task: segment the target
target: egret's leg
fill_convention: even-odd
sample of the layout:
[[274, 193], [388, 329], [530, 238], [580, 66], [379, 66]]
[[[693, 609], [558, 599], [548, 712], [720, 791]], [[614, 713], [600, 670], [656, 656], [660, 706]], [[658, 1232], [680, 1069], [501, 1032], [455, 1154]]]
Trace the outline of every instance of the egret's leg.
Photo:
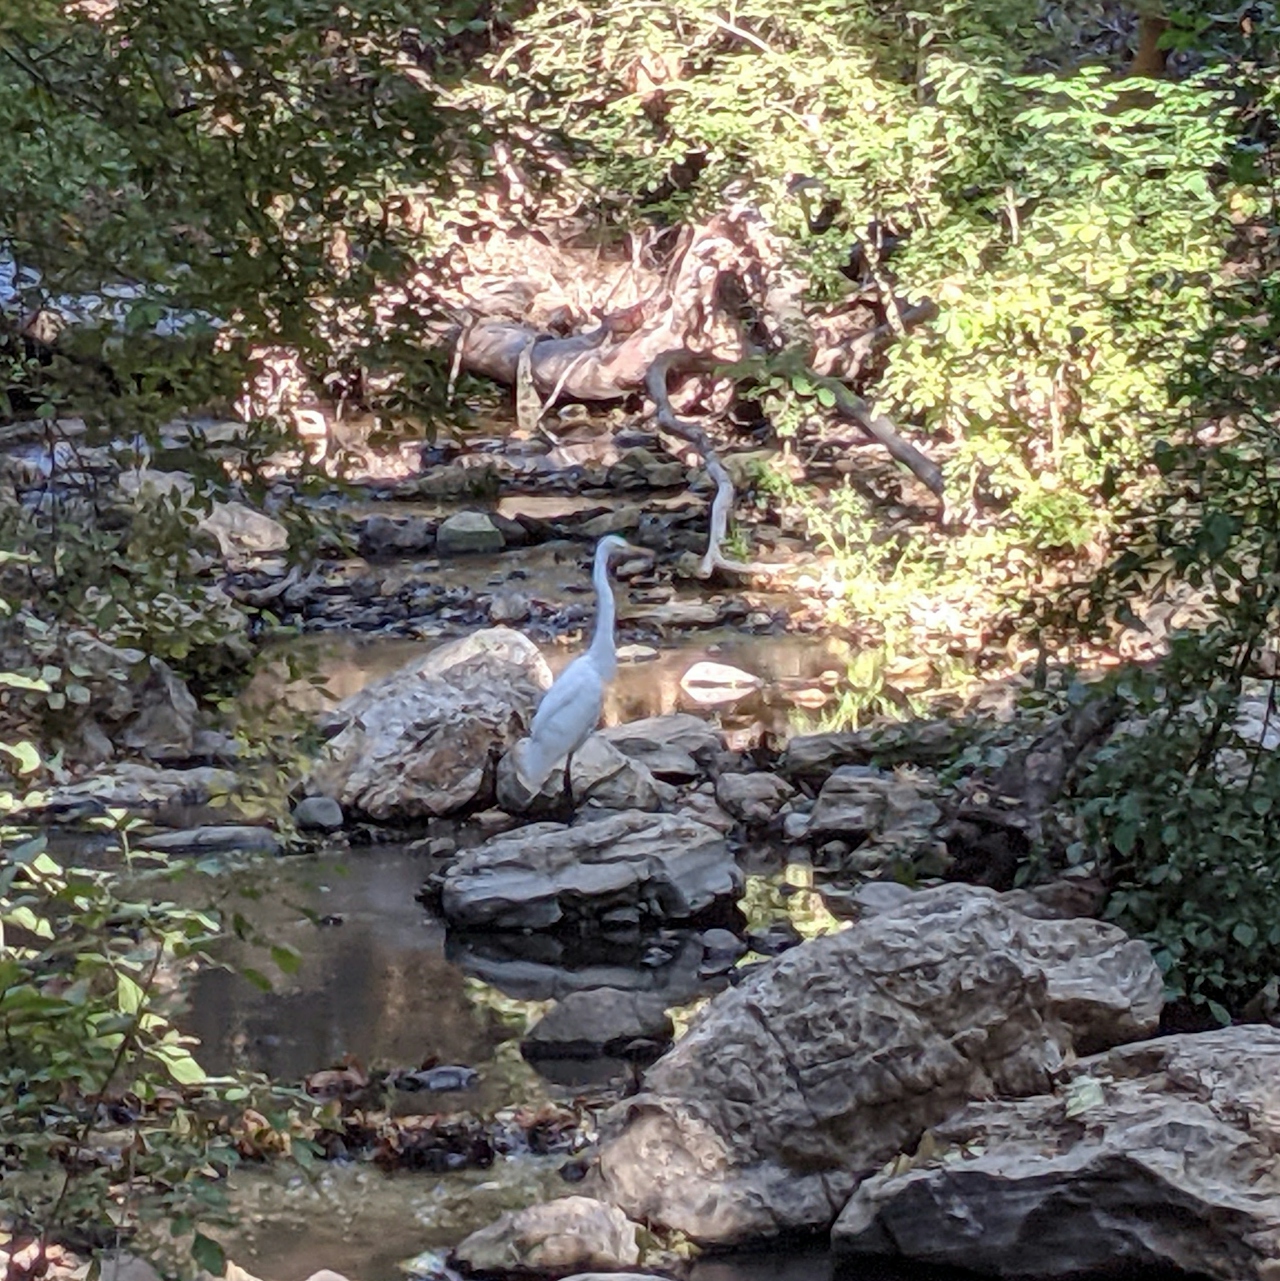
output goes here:
[[571, 778], [572, 752], [566, 759], [563, 779], [564, 785], [564, 797], [567, 810], [571, 817], [574, 812], [574, 801]]

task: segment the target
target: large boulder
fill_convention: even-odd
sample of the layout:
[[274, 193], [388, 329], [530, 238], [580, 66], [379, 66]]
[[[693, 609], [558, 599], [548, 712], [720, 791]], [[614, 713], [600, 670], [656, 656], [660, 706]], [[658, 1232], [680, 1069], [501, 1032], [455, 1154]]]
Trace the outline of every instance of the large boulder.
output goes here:
[[184, 760], [192, 754], [198, 726], [199, 710], [195, 699], [179, 676], [162, 660], [153, 656], [149, 659], [145, 678], [135, 686], [136, 713], [119, 735], [119, 741], [123, 746], [159, 761]]
[[223, 557], [235, 561], [286, 550], [289, 543], [288, 531], [280, 522], [239, 502], [212, 501], [209, 513], [200, 519], [198, 528], [216, 540]]
[[443, 876], [442, 911], [451, 924], [463, 928], [504, 929], [541, 929], [577, 922], [630, 919], [687, 920], [741, 891], [742, 878], [721, 834], [682, 815], [625, 812], [571, 827], [545, 821], [495, 836], [481, 846], [463, 852]]
[[1117, 927], [1090, 920], [1036, 920], [1014, 911], [986, 889], [954, 884], [915, 894], [901, 906], [789, 951], [711, 1001], [687, 1036], [647, 1074], [644, 1092], [618, 1105], [607, 1126], [598, 1169], [602, 1194], [636, 1219], [677, 1229], [704, 1243], [733, 1243], [797, 1228], [829, 1227], [860, 1179], [918, 1141], [922, 1134], [974, 1098], [1041, 1094], [1070, 1057], [1149, 1035], [1155, 1030], [1162, 1002], [1162, 978], [1145, 944], [1129, 940]]
[[551, 681], [550, 670], [532, 642], [509, 628], [492, 628], [442, 646], [345, 700], [333, 713], [345, 727], [329, 742], [307, 790], [337, 799], [345, 813], [390, 822], [439, 816], [493, 801], [493, 761], [525, 733], [538, 700]]
[[471, 1234], [455, 1249], [453, 1259], [468, 1272], [506, 1275], [535, 1274], [563, 1276], [586, 1269], [615, 1270], [634, 1266], [640, 1260], [635, 1227], [615, 1208], [584, 1196], [570, 1196], [502, 1214], [495, 1222]]
[[1175, 1268], [1228, 1281], [1271, 1281], [1280, 1257], [1280, 1175], [1274, 1155], [1280, 1148], [1280, 1029], [1249, 1026], [1125, 1047], [1080, 1063], [1056, 1092], [1027, 1099], [972, 1103], [933, 1131], [924, 1150], [862, 1183], [834, 1225], [834, 1243], [843, 1252], [899, 1256], [1009, 1277], [1063, 1277], [1103, 1271]]

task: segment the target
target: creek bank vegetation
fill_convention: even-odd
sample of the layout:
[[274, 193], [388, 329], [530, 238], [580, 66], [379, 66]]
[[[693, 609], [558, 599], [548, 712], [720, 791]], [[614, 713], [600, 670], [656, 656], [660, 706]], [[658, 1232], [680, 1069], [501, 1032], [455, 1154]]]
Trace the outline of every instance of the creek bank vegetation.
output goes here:
[[[866, 644], [843, 687], [849, 719], [892, 713], [908, 730], [796, 740], [779, 756], [700, 739], [689, 725], [604, 737], [575, 770], [575, 800], [610, 807], [612, 862], [590, 828], [545, 828], [545, 802], [512, 793], [500, 759], [530, 708], [450, 701], [425, 669], [403, 679], [442, 737], [425, 785], [403, 743], [341, 726], [299, 829], [321, 832], [462, 814], [516, 827], [453, 859], [431, 889], [459, 920], [543, 928], [612, 915], [615, 929], [720, 912], [735, 929], [743, 833], [795, 849], [829, 875], [825, 902], [858, 916], [895, 882], [955, 877], [1108, 917], [1149, 942], [1170, 997], [1166, 1026], [1275, 1017], [1279, 949], [1274, 694], [1277, 605], [1275, 13], [1258, 3], [1226, 16], [1192, 5], [1137, 62], [1167, 79], [1122, 78], [1136, 16], [1108, 5], [739, 6], [538, 7], [254, 4], [121, 0], [101, 6], [30, 5], [0, 18], [0, 122], [14, 143], [0, 159], [0, 821], [6, 1046], [6, 1161], [35, 1171], [38, 1185], [3, 1184], [17, 1233], [94, 1244], [160, 1214], [219, 1272], [208, 1223], [249, 1100], [262, 1150], [317, 1156], [306, 1098], [257, 1098], [265, 1083], [207, 1082], [169, 1018], [162, 985], [237, 922], [131, 900], [105, 874], [56, 860], [33, 829], [88, 818], [132, 861], [281, 849], [292, 838], [280, 806], [322, 735], [270, 746], [226, 714], [261, 638], [285, 621], [435, 636], [510, 623], [546, 636], [582, 619], [507, 582], [480, 593], [442, 587], [436, 563], [398, 575], [396, 557], [499, 551], [626, 530], [667, 562], [660, 581], [635, 581], [638, 641], [660, 643], [664, 628], [724, 622], [762, 633], [841, 624]], [[992, 1113], [938, 1118], [961, 1151], [997, 1129], [1017, 1148], [1035, 1117], [1096, 1106], [1097, 1091], [1145, 1108], [1155, 1061], [1114, 1050], [1067, 1080], [1042, 1065]], [[367, 519], [336, 533], [324, 507], [368, 423], [411, 440], [377, 465], [398, 498], [486, 509]], [[927, 1150], [849, 1199], [836, 1234], [872, 1249], [894, 1237], [892, 1195], [919, 1207], [946, 1181]], [[1019, 719], [919, 722], [925, 693], [993, 673], [1010, 677]], [[456, 446], [485, 379], [510, 385], [517, 414], [502, 452]], [[649, 498], [549, 520], [494, 510], [493, 498], [587, 489]], [[1236, 1029], [1169, 1057], [1252, 1099], [1212, 1047], [1267, 1059], [1267, 1033]], [[1230, 1195], [1210, 1212], [1269, 1241], [1271, 1211]], [[1037, 931], [977, 891], [963, 901], [1024, 943]], [[1142, 1145], [1118, 1130], [1088, 1156], [1095, 1172]], [[564, 402], [614, 401], [606, 440]], [[1070, 658], [1126, 668], [1104, 683], [1075, 680]], [[755, 575], [813, 593], [803, 605], [757, 588]], [[1248, 1275], [1255, 1256], [1225, 1248], [1219, 1275]], [[1199, 1236], [1157, 1257], [1219, 1257]], [[692, 597], [667, 577], [675, 567], [720, 595]], [[736, 1153], [753, 1170], [774, 1160], [766, 1144]], [[1125, 1038], [1083, 1036], [1083, 1054]]]

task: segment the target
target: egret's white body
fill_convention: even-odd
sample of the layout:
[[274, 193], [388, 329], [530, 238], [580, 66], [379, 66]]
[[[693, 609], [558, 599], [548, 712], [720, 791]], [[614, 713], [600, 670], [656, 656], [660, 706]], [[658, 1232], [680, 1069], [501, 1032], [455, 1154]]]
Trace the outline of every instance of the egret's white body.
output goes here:
[[529, 738], [517, 747], [515, 761], [520, 778], [531, 791], [538, 792], [556, 768], [570, 761], [598, 724], [603, 708], [605, 690], [615, 675], [617, 666], [614, 634], [616, 609], [608, 572], [610, 556], [618, 550], [633, 550], [625, 540], [610, 534], [597, 543], [593, 569], [593, 582], [597, 596], [597, 615], [594, 635], [589, 649], [566, 666], [543, 697], [532, 722]]

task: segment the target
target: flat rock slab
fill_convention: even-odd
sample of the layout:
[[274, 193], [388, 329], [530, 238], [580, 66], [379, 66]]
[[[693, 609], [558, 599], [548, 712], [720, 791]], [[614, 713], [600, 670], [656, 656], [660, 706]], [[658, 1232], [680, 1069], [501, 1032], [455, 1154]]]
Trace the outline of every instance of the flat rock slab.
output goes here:
[[588, 1269], [616, 1270], [633, 1266], [640, 1260], [635, 1227], [618, 1209], [586, 1196], [572, 1196], [502, 1214], [497, 1221], [469, 1235], [454, 1251], [453, 1260], [469, 1273], [508, 1275], [536, 1274], [562, 1276]]
[[1060, 1277], [1126, 1268], [1176, 1268], [1229, 1281], [1273, 1281], [1280, 1268], [1280, 1176], [1274, 1154], [1280, 1147], [1280, 1030], [1264, 1026], [1243, 1026], [1207, 1033], [1167, 1037], [1082, 1061], [1055, 1093], [1019, 1100], [971, 1104], [934, 1130], [926, 1152], [862, 1183], [834, 1225], [836, 1249], [846, 1253], [889, 1255], [954, 1265], [1003, 1277]]
[[954, 884], [926, 891], [845, 931], [794, 948], [711, 1001], [685, 1037], [646, 1076], [644, 1092], [619, 1104], [607, 1120], [598, 1169], [600, 1193], [637, 1220], [677, 1229], [707, 1244], [743, 1242], [793, 1228], [826, 1228], [835, 1220], [857, 1183], [973, 1098], [1043, 1094], [1072, 1053], [1091, 1052], [1152, 1034], [1161, 1010], [1163, 981], [1146, 945], [1128, 939], [1117, 927], [1090, 920], [1036, 920], [1018, 913], [986, 889]]
[[666, 920], [690, 920], [719, 900], [736, 896], [741, 890], [742, 877], [720, 833], [682, 815], [628, 812], [569, 827], [555, 823], [537, 823], [499, 835], [461, 855], [445, 873], [442, 890], [443, 913], [457, 927], [506, 930], [549, 928], [576, 921], [592, 921], [618, 909], [635, 908], [642, 917]]
[[[627, 756], [600, 734], [592, 734], [574, 754], [570, 767], [570, 786], [575, 807], [591, 803], [602, 809], [658, 811], [677, 794], [671, 786], [659, 783], [643, 762]], [[537, 794], [530, 793], [516, 772], [513, 754], [509, 753], [499, 763], [496, 776], [496, 797], [498, 805], [509, 813], [546, 816], [564, 810], [564, 766], [552, 771]]]
[[313, 772], [309, 790], [334, 798], [348, 816], [362, 816], [384, 823], [440, 816], [493, 801], [493, 759], [525, 734], [541, 692], [552, 683], [548, 667], [532, 642], [516, 631], [499, 626], [442, 646], [342, 702], [332, 718], [346, 726], [327, 744], [324, 757]]
[[54, 822], [105, 813], [114, 808], [156, 817], [208, 805], [212, 799], [235, 795], [239, 782], [235, 772], [219, 768], [168, 769], [127, 762], [111, 766], [87, 779], [39, 793], [40, 804], [28, 804], [26, 812], [39, 815], [42, 820]]

